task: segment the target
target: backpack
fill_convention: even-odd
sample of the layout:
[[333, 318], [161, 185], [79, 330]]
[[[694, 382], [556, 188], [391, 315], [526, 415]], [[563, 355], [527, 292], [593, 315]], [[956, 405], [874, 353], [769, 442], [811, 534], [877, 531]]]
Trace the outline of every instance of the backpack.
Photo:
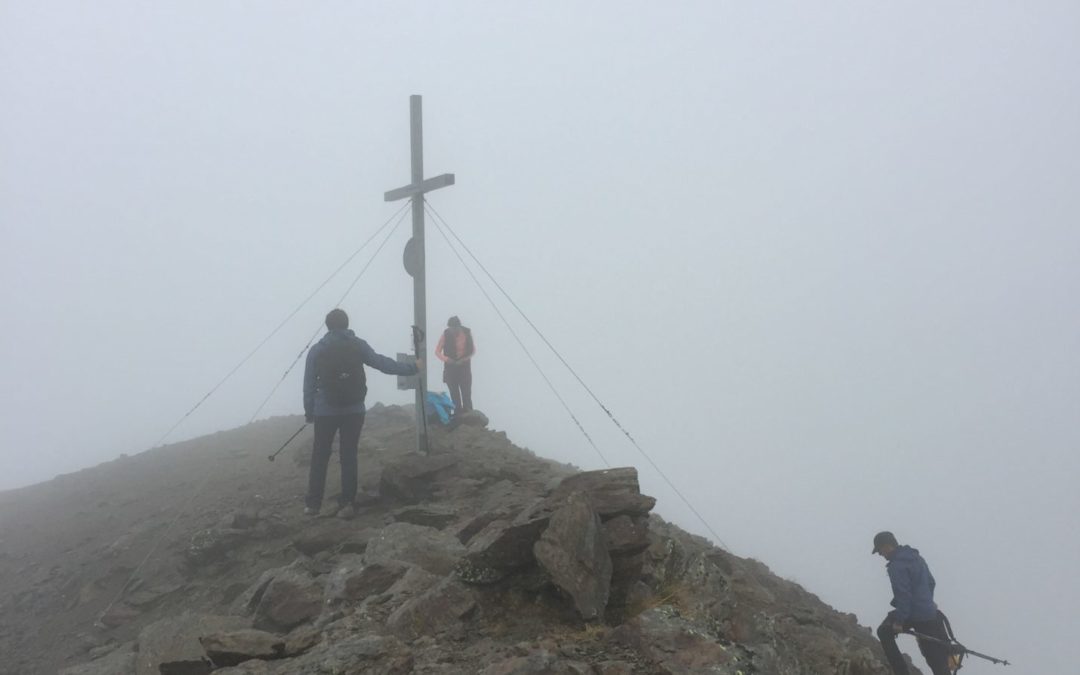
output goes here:
[[444, 331], [443, 341], [444, 343], [443, 352], [449, 359], [457, 359], [469, 356], [475, 353], [475, 348], [470, 330], [464, 326], [457, 330], [463, 331], [466, 337], [465, 354], [457, 354], [457, 342], [455, 333], [449, 328]]
[[366, 376], [358, 342], [350, 340], [333, 341], [324, 347], [316, 359], [316, 372], [318, 380], [318, 389], [324, 394], [326, 402], [333, 406], [350, 406], [363, 403], [366, 396]]

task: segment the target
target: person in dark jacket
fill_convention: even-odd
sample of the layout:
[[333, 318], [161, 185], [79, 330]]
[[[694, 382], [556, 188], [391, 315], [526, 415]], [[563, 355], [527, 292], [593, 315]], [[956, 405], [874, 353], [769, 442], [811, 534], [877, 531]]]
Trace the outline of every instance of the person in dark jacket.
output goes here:
[[345, 519], [355, 516], [354, 503], [357, 491], [357, 467], [358, 443], [365, 416], [366, 379], [365, 364], [387, 374], [408, 376], [418, 374], [418, 364], [402, 363], [377, 353], [348, 327], [348, 315], [342, 309], [334, 309], [326, 315], [327, 334], [308, 351], [303, 384], [303, 398], [306, 421], [314, 424], [314, 439], [305, 514], [317, 515], [321, 509], [329, 460], [335, 435], [340, 433], [341, 493], [336, 514]]
[[476, 352], [475, 342], [470, 329], [463, 326], [458, 316], [452, 316], [448, 321], [447, 328], [440, 338], [435, 351], [437, 357], [444, 362], [443, 382], [448, 386], [456, 414], [473, 410], [471, 394], [472, 384], [471, 361]]
[[[925, 561], [916, 549], [906, 545], [899, 545], [892, 532], [882, 531], [874, 537], [872, 554], [879, 554], [887, 560], [886, 568], [893, 591], [892, 610], [878, 628], [877, 633], [889, 663], [895, 675], [908, 675], [909, 671], [896, 643], [896, 635], [908, 629], [948, 642], [948, 636], [943, 617], [934, 601], [935, 581]], [[918, 638], [918, 646], [934, 675], [951, 675], [952, 671], [949, 666], [949, 651], [946, 645]]]

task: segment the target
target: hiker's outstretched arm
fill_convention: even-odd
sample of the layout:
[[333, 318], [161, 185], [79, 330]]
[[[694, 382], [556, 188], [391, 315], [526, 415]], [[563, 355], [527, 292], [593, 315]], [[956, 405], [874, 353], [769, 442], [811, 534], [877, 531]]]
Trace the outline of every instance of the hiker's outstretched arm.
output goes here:
[[366, 342], [362, 341], [361, 352], [364, 364], [372, 367], [386, 374], [408, 376], [417, 374], [418, 370], [415, 364], [411, 363], [402, 363], [383, 355], [376, 353]]

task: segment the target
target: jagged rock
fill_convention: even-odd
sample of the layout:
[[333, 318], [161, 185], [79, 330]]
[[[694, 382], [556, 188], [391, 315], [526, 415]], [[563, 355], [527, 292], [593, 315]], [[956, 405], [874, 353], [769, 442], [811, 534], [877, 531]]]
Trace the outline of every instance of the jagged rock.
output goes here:
[[140, 616], [141, 611], [122, 602], [119, 602], [112, 605], [99, 619], [100, 623], [105, 626], [111, 628], [118, 627], [127, 623]]
[[285, 640], [277, 635], [252, 629], [215, 633], [200, 637], [200, 642], [215, 667], [232, 666], [251, 659], [260, 659], [265, 660], [279, 658], [285, 655]]
[[243, 509], [225, 516], [216, 526], [195, 532], [185, 553], [189, 563], [194, 567], [220, 561], [226, 557], [228, 552], [244, 541], [262, 539], [282, 534], [285, 528], [278, 519], [263, 519], [256, 516], [257, 512]]
[[384, 528], [370, 540], [364, 555], [364, 560], [369, 563], [392, 561], [400, 561], [414, 564], [435, 574], [441, 575], [449, 574], [467, 550], [453, 535], [432, 528], [406, 523], [395, 523]]
[[612, 558], [612, 578], [609, 605], [613, 607], [623, 607], [627, 605], [632, 592], [643, 579], [645, 567], [645, 552], [651, 544], [647, 517], [620, 515], [605, 521], [603, 525], [607, 547]]
[[667, 586], [679, 579], [685, 568], [688, 553], [682, 543], [671, 537], [663, 536], [654, 532], [649, 532], [650, 544], [644, 555], [643, 579], [654, 588], [659, 588]]
[[541, 499], [536, 501], [517, 516], [513, 521], [497, 520], [490, 523], [479, 533], [471, 539], [466, 554], [455, 571], [462, 580], [474, 584], [490, 584], [501, 580], [510, 574], [534, 562], [533, 546], [549, 523], [550, 517], [547, 502]]
[[395, 521], [430, 527], [441, 530], [458, 518], [456, 511], [447, 507], [429, 505], [427, 506], [410, 506], [399, 509], [391, 514]]
[[[696, 590], [689, 605], [700, 613], [708, 614], [719, 620], [726, 620], [730, 618], [732, 609], [736, 604], [749, 606], [757, 602], [767, 602], [771, 601], [764, 588], [747, 577], [743, 570], [735, 571], [720, 554], [702, 552], [689, 555], [683, 564], [683, 570], [680, 576], [680, 583]], [[743, 588], [742, 599], [739, 603], [732, 602], [732, 583], [738, 584]]]
[[255, 527], [259, 521], [261, 516], [260, 510], [256, 507], [248, 506], [232, 510], [219, 522], [219, 527], [231, 529], [247, 529]]
[[214, 671], [214, 675], [408, 675], [413, 672], [414, 657], [400, 640], [393, 637], [373, 635], [366, 635], [331, 644], [323, 643], [302, 656], [276, 661], [247, 661], [237, 666]]
[[136, 655], [132, 651], [119, 650], [92, 662], [71, 667], [59, 671], [59, 675], [136, 675]]
[[632, 649], [655, 663], [662, 673], [673, 675], [688, 675], [706, 672], [727, 675], [736, 675], [746, 668], [730, 650], [711, 637], [700, 627], [685, 618], [674, 608], [669, 605], [663, 605], [645, 611], [617, 628], [611, 634], [610, 640]]
[[417, 453], [410, 453], [393, 463], [383, 467], [380, 483], [380, 493], [385, 497], [409, 503], [418, 503], [430, 498], [433, 492], [436, 475], [455, 465], [458, 460], [451, 455], [424, 455]]
[[507, 659], [490, 665], [482, 671], [480, 675], [593, 675], [596, 671], [586, 663], [565, 659], [547, 650], [541, 649], [527, 655]]
[[300, 626], [288, 634], [285, 639], [285, 644], [283, 656], [287, 658], [296, 656], [305, 653], [316, 645], [321, 641], [321, 632], [317, 629], [311, 626]]
[[527, 505], [537, 501], [539, 495], [522, 489], [521, 485], [507, 479], [503, 479], [491, 485], [484, 490], [484, 501], [472, 517], [466, 519], [456, 527], [454, 533], [463, 544], [470, 544], [473, 537], [493, 522], [500, 520], [512, 521]]
[[279, 570], [270, 580], [255, 606], [254, 615], [254, 626], [261, 629], [287, 631], [318, 616], [322, 610], [323, 587], [312, 575], [298, 567], [290, 567]]
[[249, 530], [215, 527], [198, 531], [193, 535], [185, 552], [185, 556], [189, 564], [195, 567], [208, 565], [225, 559], [230, 549], [249, 536]]
[[605, 521], [603, 525], [607, 548], [612, 556], [624, 556], [639, 553], [648, 548], [650, 544], [648, 536], [648, 524], [647, 519], [641, 517], [635, 518], [625, 515], [620, 515]]
[[419, 596], [405, 603], [391, 614], [387, 620], [387, 626], [397, 635], [407, 639], [414, 639], [423, 635], [434, 635], [456, 626], [461, 621], [467, 618], [477, 607], [477, 602], [472, 590], [453, 578], [445, 578], [435, 586]]
[[397, 638], [386, 636], [366, 635], [353, 640], [332, 645], [321, 645], [318, 651], [309, 652], [303, 659], [318, 664], [318, 673], [328, 673], [386, 675], [407, 675], [412, 672], [414, 659], [407, 647]]
[[467, 520], [454, 529], [453, 533], [463, 545], [469, 546], [472, 542], [472, 539], [495, 521], [509, 521], [512, 515], [508, 510], [484, 512]]
[[[536, 500], [522, 511], [510, 522], [487, 513], [476, 517], [475, 522], [459, 533], [459, 539], [464, 535], [469, 543], [468, 551], [456, 572], [467, 583], [488, 584], [497, 582], [534, 561], [533, 546], [548, 524], [552, 513], [563, 505], [567, 498], [575, 492], [585, 492], [600, 517], [614, 519], [626, 515], [629, 522], [621, 521], [613, 526], [620, 552], [648, 547], [648, 539], [640, 540], [644, 523], [641, 519], [655, 505], [655, 499], [640, 494], [636, 469], [626, 468], [581, 473], [562, 479], [548, 498]], [[497, 503], [509, 499], [510, 489], [492, 495]], [[480, 532], [473, 535], [472, 530], [481, 520], [489, 520]]]
[[604, 520], [621, 515], [640, 516], [647, 515], [655, 505], [655, 499], [640, 493], [637, 470], [633, 466], [578, 473], [564, 478], [548, 499], [553, 503], [557, 503], [575, 492], [585, 492], [589, 497], [595, 511]]
[[134, 607], [139, 608], [140, 610], [148, 608], [158, 603], [166, 597], [182, 589], [182, 584], [176, 583], [172, 583], [146, 588], [140, 588], [130, 593], [126, 597], [126, 602]]
[[646, 596], [651, 595], [650, 589], [641, 582], [644, 565], [644, 554], [638, 554], [629, 556], [612, 556], [612, 570], [611, 587], [609, 599], [609, 607], [623, 607], [629, 604], [636, 589], [643, 588]]
[[341, 549], [348, 547], [349, 552], [363, 552], [373, 532], [366, 530], [358, 531], [350, 526], [334, 524], [320, 529], [312, 529], [304, 532], [293, 540], [293, 547], [307, 556], [314, 556], [320, 552], [336, 548]]
[[597, 675], [634, 675], [635, 671], [633, 664], [623, 661], [605, 661], [593, 666]]
[[[280, 671], [277, 663], [260, 660], [249, 660], [238, 665], [214, 670], [212, 675], [287, 675]], [[299, 675], [295, 672], [288, 675]]]
[[245, 615], [249, 615], [253, 614], [268, 586], [275, 576], [286, 568], [282, 567], [264, 571], [256, 581], [244, 591], [234, 600], [230, 609], [233, 613]]
[[455, 425], [461, 425], [482, 428], [486, 428], [489, 423], [488, 417], [482, 412], [475, 410], [471, 410], [459, 414], [455, 416], [454, 421]]
[[133, 653], [135, 646], [135, 642], [130, 642], [120, 646], [113, 642], [109, 642], [92, 648], [87, 653], [91, 660], [97, 660], [114, 654]]
[[340, 534], [336, 531], [324, 530], [319, 531], [305, 531], [292, 541], [292, 546], [305, 555], [312, 556], [329, 549], [339, 544], [341, 540]]
[[136, 667], [136, 675], [203, 675], [211, 671], [212, 667], [199, 641], [200, 637], [220, 632], [248, 628], [247, 621], [237, 617], [184, 613], [178, 617], [162, 619], [144, 628], [139, 634]]
[[396, 607], [413, 598], [418, 597], [434, 586], [440, 581], [439, 577], [419, 567], [409, 565], [404, 575], [399, 579], [384, 593], [373, 597], [368, 602], [375, 601], [392, 607]]
[[391, 561], [368, 563], [359, 555], [349, 556], [339, 562], [327, 579], [325, 590], [325, 603], [331, 607], [346, 602], [355, 602], [386, 591], [408, 571], [409, 567], [406, 563]]
[[581, 492], [570, 494], [563, 506], [555, 512], [540, 539], [534, 546], [534, 554], [541, 567], [547, 571], [555, 585], [569, 595], [582, 618], [586, 620], [602, 619], [609, 598], [612, 569], [611, 557], [607, 550], [600, 519], [592, 507], [588, 496]]

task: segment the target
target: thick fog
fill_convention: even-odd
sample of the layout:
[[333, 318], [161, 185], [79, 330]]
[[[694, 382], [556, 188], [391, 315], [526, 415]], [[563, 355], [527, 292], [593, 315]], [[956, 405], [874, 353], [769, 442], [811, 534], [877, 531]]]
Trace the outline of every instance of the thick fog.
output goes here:
[[[150, 447], [401, 205], [384, 203], [382, 192], [409, 183], [408, 95], [424, 95], [426, 174], [456, 173], [457, 185], [429, 194], [430, 202], [735, 553], [759, 559], [868, 625], [878, 625], [891, 598], [882, 560], [869, 554], [874, 531], [887, 528], [922, 551], [938, 580], [937, 599], [967, 646], [1014, 660], [1017, 672], [1073, 673], [1080, 548], [1080, 429], [1080, 45], [1080, 7], [1075, 2], [881, 3], [87, 3], [17, 0], [0, 3], [0, 308], [3, 312], [0, 489], [16, 488]], [[476, 335], [474, 401], [518, 444], [585, 469], [604, 466], [428, 220], [429, 329], [433, 335], [456, 313]], [[171, 442], [247, 423], [373, 252], [370, 246], [165, 440]], [[412, 284], [400, 265], [408, 219], [343, 304], [356, 330], [383, 354], [410, 350]], [[505, 303], [501, 307], [612, 465], [636, 465], [661, 514], [700, 535], [704, 526]], [[300, 413], [300, 363], [257, 417]], [[369, 402], [410, 403], [390, 377], [371, 373]], [[991, 673], [1000, 668], [969, 660], [965, 674]]]

